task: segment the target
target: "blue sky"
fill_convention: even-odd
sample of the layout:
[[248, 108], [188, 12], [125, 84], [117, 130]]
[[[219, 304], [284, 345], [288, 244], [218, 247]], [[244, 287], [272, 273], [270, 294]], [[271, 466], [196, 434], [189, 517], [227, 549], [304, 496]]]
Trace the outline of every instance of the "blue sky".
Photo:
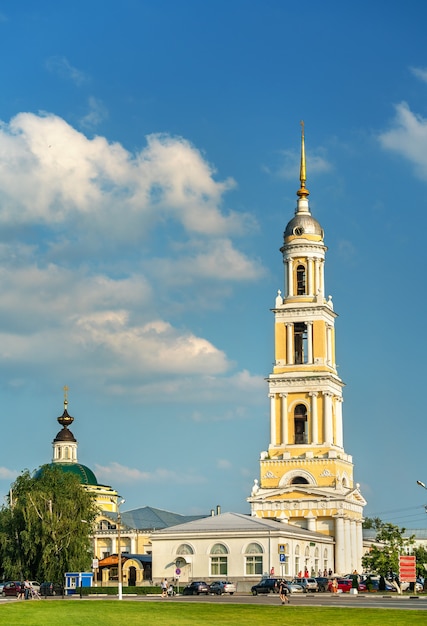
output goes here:
[[0, 397], [2, 420], [0, 487], [5, 494], [19, 471], [51, 461], [51, 443], [59, 428], [55, 418], [62, 413], [63, 385], [69, 385], [69, 411], [76, 419], [72, 429], [79, 442], [79, 461], [93, 468], [99, 481], [116, 487], [126, 500], [126, 508], [148, 505], [188, 514], [208, 512], [219, 503], [224, 511], [250, 512], [246, 500], [259, 469], [259, 453], [269, 445], [269, 407], [266, 381], [273, 361], [273, 306], [277, 289], [283, 289], [282, 235], [295, 210], [301, 118], [306, 127], [307, 177], [312, 213], [323, 225], [327, 247], [326, 283], [337, 313], [337, 360], [343, 381], [345, 450], [354, 456], [356, 478], [368, 502], [366, 513], [409, 527], [425, 527], [427, 496], [415, 481], [427, 481], [424, 383], [427, 342], [423, 326], [426, 306], [427, 62], [425, 2], [306, 2], [302, 5], [280, 0], [78, 1], [0, 3], [0, 335]]

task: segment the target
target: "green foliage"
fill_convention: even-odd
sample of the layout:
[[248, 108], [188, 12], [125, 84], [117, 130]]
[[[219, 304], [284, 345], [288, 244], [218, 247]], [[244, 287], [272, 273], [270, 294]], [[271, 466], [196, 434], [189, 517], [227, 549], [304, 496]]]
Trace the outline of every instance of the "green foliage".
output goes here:
[[363, 524], [363, 528], [366, 529], [379, 529], [383, 523], [381, 519], [377, 517], [376, 518], [372, 518], [366, 517], [364, 520]]
[[420, 546], [415, 548], [414, 546], [413, 553], [416, 557], [417, 569], [417, 575], [422, 575], [425, 579], [427, 573], [424, 564], [427, 566], [427, 550], [425, 546]]
[[89, 536], [97, 511], [93, 497], [81, 485], [77, 477], [71, 474], [62, 472], [58, 467], [47, 465], [42, 467], [39, 478], [33, 477], [27, 469], [18, 477], [12, 487], [8, 500], [8, 505], [0, 508], [0, 560], [2, 564], [3, 574], [6, 578], [21, 580], [25, 578], [63, 583], [65, 571], [84, 571], [91, 567], [91, 542]]
[[412, 552], [412, 547], [414, 543], [414, 535], [408, 538], [404, 538], [405, 528], [400, 528], [390, 523], [385, 523], [375, 517], [375, 528], [377, 529], [376, 542], [380, 545], [372, 545], [370, 552], [362, 557], [362, 564], [365, 570], [386, 576], [390, 571], [394, 572], [398, 572], [399, 564], [399, 555]]

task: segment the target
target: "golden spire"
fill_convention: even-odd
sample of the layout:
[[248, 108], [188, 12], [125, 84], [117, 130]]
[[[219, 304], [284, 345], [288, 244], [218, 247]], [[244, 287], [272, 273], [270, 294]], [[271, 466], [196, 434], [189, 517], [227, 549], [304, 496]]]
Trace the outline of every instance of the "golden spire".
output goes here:
[[301, 121], [301, 151], [300, 174], [300, 182], [301, 186], [297, 193], [300, 198], [309, 196], [309, 191], [305, 188], [306, 178], [306, 169], [305, 146], [304, 125], [304, 121]]
[[63, 388], [64, 394], [64, 407], [66, 410], [68, 403], [68, 395], [69, 387], [66, 385], [65, 384]]

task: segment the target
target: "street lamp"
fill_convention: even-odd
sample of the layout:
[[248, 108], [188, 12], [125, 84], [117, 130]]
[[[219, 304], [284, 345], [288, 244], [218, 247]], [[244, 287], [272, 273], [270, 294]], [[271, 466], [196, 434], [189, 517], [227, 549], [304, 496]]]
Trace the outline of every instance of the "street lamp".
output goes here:
[[418, 480], [417, 481], [416, 480], [417, 484], [425, 489], [427, 489], [427, 487], [422, 481]]
[[118, 547], [118, 600], [122, 600], [122, 571], [121, 548], [121, 519], [120, 506], [125, 503], [125, 499], [121, 499], [118, 505], [117, 529], [118, 543], [117, 541]]

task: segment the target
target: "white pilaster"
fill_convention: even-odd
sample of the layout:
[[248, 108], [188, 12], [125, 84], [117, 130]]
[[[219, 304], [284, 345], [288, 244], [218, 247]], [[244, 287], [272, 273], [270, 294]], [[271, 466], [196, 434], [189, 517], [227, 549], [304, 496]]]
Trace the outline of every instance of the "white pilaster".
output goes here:
[[313, 261], [312, 257], [307, 259], [308, 267], [308, 292], [307, 290], [308, 295], [312, 296], [314, 292], [313, 289]]
[[284, 446], [288, 444], [288, 410], [287, 399], [288, 393], [280, 393], [281, 401], [281, 442]]
[[324, 392], [324, 443], [331, 445], [333, 440], [332, 415], [332, 394], [329, 392]]
[[318, 430], [318, 417], [317, 404], [318, 392], [310, 392], [311, 402], [311, 444], [317, 444], [319, 439]]
[[344, 520], [342, 516], [338, 516], [335, 520], [335, 573], [342, 575], [346, 573], [345, 570], [345, 543], [344, 524]]
[[287, 293], [288, 297], [294, 296], [293, 295], [294, 288], [293, 285], [293, 263], [292, 259], [288, 259], [287, 262]]
[[343, 430], [342, 411], [342, 407], [343, 397], [335, 397], [335, 444], [342, 448], [343, 446]]
[[271, 394], [270, 396], [269, 394], [270, 402], [270, 437], [271, 445], [273, 446], [277, 445], [276, 436], [276, 421], [275, 398], [275, 394]]
[[312, 364], [313, 362], [313, 323], [311, 322], [307, 322], [307, 352], [308, 364]]
[[293, 355], [294, 355], [293, 346], [293, 324], [291, 323], [287, 323], [286, 326], [286, 359], [287, 365], [289, 365], [293, 364], [294, 360]]

